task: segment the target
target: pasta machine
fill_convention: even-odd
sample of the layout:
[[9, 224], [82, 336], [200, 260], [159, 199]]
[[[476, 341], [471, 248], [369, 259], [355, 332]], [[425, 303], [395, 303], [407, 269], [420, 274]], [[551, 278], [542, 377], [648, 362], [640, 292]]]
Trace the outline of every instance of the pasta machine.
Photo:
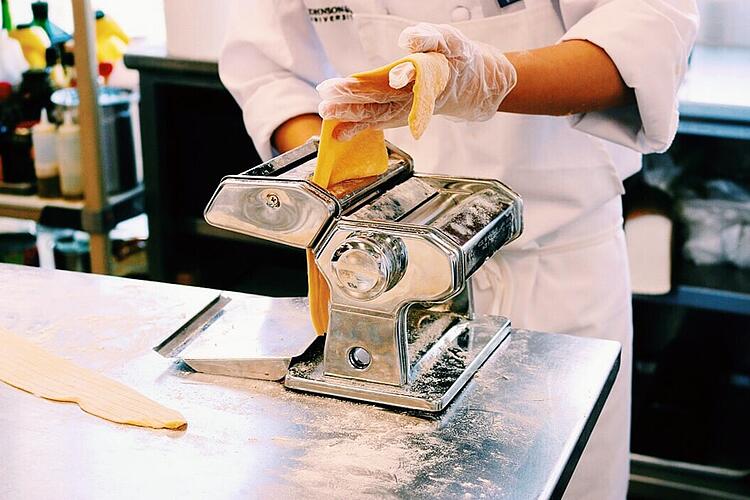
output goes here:
[[424, 411], [441, 411], [470, 379], [488, 357], [501, 349], [510, 332], [509, 319], [473, 314], [470, 279], [488, 257], [522, 233], [522, 199], [499, 181], [415, 174], [410, 156], [388, 143], [389, 167], [381, 176], [345, 181], [326, 191], [310, 181], [317, 157], [318, 141], [313, 138], [305, 144], [241, 174], [223, 178], [204, 212], [206, 222], [219, 228], [286, 245], [314, 249], [315, 259], [330, 288], [330, 312], [328, 333], [319, 339], [312, 330], [305, 299], [254, 297], [223, 292], [218, 301], [155, 349], [163, 355], [180, 358], [194, 369], [218, 374], [280, 380], [292, 389]]

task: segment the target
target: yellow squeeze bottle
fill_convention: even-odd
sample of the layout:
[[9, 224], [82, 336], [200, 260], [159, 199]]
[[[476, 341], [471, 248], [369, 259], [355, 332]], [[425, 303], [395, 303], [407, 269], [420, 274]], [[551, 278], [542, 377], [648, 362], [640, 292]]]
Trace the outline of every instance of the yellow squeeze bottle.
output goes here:
[[50, 41], [48, 36], [44, 30], [40, 27], [29, 24], [19, 24], [16, 28], [9, 33], [10, 37], [18, 41], [20, 45], [25, 58], [32, 69], [44, 69], [46, 66], [45, 50], [50, 46]]
[[123, 31], [116, 21], [109, 16], [107, 16], [101, 11], [96, 11], [96, 26], [97, 56], [98, 62], [109, 62], [114, 63], [120, 60], [126, 51], [130, 40], [126, 33]]

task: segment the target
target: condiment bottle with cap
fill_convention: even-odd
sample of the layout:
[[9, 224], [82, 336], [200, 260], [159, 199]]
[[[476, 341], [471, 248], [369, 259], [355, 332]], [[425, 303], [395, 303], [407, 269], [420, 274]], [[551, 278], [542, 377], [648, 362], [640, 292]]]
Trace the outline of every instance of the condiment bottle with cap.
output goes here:
[[3, 180], [5, 183], [18, 184], [27, 184], [31, 187], [35, 181], [35, 176], [32, 152], [31, 126], [34, 122], [21, 122], [15, 128], [3, 153]]
[[3, 182], [3, 164], [4, 158], [7, 153], [9, 138], [12, 132], [13, 110], [6, 104], [12, 93], [12, 88], [11, 83], [0, 81], [0, 182]]
[[59, 46], [67, 42], [72, 39], [72, 36], [53, 23], [49, 19], [49, 12], [48, 3], [44, 1], [36, 1], [31, 4], [31, 7], [33, 16], [32, 25], [40, 27], [44, 30], [53, 46]]
[[9, 36], [17, 40], [20, 44], [24, 56], [29, 65], [33, 69], [42, 69], [46, 67], [45, 49], [50, 46], [49, 37], [41, 27], [35, 26], [29, 23], [16, 25], [16, 29], [10, 31]]
[[27, 70], [29, 66], [25, 58], [20, 44], [17, 40], [10, 38], [7, 30], [0, 30], [0, 81], [8, 82], [12, 85], [17, 85], [21, 81], [23, 72]]
[[82, 178], [82, 169], [80, 155], [80, 133], [79, 126], [74, 123], [71, 111], [67, 110], [64, 115], [64, 123], [57, 129], [56, 146], [60, 177], [60, 185], [63, 197], [73, 199], [80, 199], [83, 195]]
[[56, 146], [57, 141], [56, 132], [56, 127], [48, 121], [46, 108], [41, 110], [41, 118], [40, 122], [32, 127], [32, 139], [34, 150], [34, 163], [37, 182], [37, 192], [40, 197], [47, 198], [60, 197], [60, 180]]

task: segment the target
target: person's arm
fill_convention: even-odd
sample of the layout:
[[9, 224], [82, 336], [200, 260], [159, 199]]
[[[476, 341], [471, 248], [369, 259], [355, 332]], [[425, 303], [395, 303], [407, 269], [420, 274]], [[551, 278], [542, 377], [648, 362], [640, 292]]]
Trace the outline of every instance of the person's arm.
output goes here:
[[517, 113], [558, 116], [597, 111], [632, 103], [635, 99], [633, 90], [627, 87], [614, 63], [604, 50], [588, 41], [578, 40], [570, 40], [556, 45], [523, 52], [506, 53], [506, 56], [516, 69], [517, 75], [517, 83], [513, 89], [500, 104], [498, 111]]
[[[219, 61], [219, 72], [222, 82], [242, 108], [245, 125], [258, 153], [264, 161], [274, 156], [272, 144], [274, 137], [283, 150], [298, 142], [304, 142], [310, 135], [318, 133], [319, 128], [309, 116], [316, 114], [320, 99], [313, 86], [335, 74], [329, 63], [309, 17], [306, 6], [302, 0], [233, 0], [229, 2], [230, 11], [228, 31]], [[284, 131], [286, 122], [295, 124], [289, 134]], [[308, 117], [298, 121], [299, 115]]]
[[[555, 45], [522, 52], [506, 53], [491, 45], [470, 40], [454, 26], [422, 23], [403, 30], [398, 44], [411, 53], [437, 53], [445, 56], [447, 74], [445, 86], [435, 103], [434, 113], [461, 120], [480, 121], [491, 119], [498, 111], [542, 115], [569, 115], [608, 109], [633, 102], [633, 92], [624, 82], [616, 66], [605, 51], [589, 41], [571, 40]], [[411, 99], [412, 87], [401, 83], [416, 79], [416, 70], [409, 61], [390, 68], [388, 86], [364, 86], [352, 78], [328, 80], [317, 87], [323, 101], [319, 109], [321, 116], [342, 121], [334, 133], [344, 138], [363, 124], [377, 128], [386, 128], [406, 123], [410, 107], [402, 105]]]
[[319, 134], [321, 129], [322, 119], [318, 114], [303, 114], [291, 118], [282, 123], [274, 132], [271, 139], [271, 142], [275, 149], [281, 153], [291, 150], [303, 144], [311, 137]]
[[[493, 118], [498, 111], [531, 114], [567, 116], [572, 127], [643, 153], [663, 151], [670, 145], [676, 131], [678, 118], [677, 93], [687, 66], [687, 59], [697, 31], [697, 11], [694, 0], [560, 0], [560, 11], [566, 32], [557, 44], [524, 52], [504, 53], [497, 47], [469, 39], [455, 26], [422, 23], [403, 29], [398, 44], [408, 52], [437, 52], [445, 56], [449, 66], [448, 83], [435, 104], [435, 113], [466, 121], [485, 121]], [[335, 131], [345, 132], [365, 125], [376, 128], [392, 127], [407, 123], [408, 107], [395, 108], [392, 104], [404, 102], [404, 94], [412, 91], [409, 85], [363, 96], [360, 85], [354, 79], [334, 79], [317, 86], [323, 100], [318, 109], [322, 117], [344, 121]], [[404, 69], [399, 64], [392, 71]]]
[[698, 13], [695, 0], [560, 0], [560, 12], [566, 32], [561, 39], [561, 44], [574, 40], [586, 40], [603, 49], [614, 63], [627, 86], [633, 89], [635, 100], [632, 105], [571, 115], [568, 119], [571, 125], [578, 130], [625, 146], [643, 153], [662, 152], [668, 148], [676, 133], [678, 122], [678, 92], [688, 66], [688, 57], [697, 33]]

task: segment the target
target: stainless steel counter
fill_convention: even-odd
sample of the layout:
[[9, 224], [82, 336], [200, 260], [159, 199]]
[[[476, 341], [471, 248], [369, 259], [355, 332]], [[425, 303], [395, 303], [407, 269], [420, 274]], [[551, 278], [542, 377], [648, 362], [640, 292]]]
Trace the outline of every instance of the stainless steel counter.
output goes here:
[[151, 348], [198, 312], [219, 293], [205, 289], [4, 265], [0, 265], [0, 325], [80, 364], [104, 373], [183, 413], [189, 422], [187, 431], [160, 431], [115, 424], [84, 414], [76, 405], [49, 402], [0, 383], [0, 498], [114, 498], [383, 497], [476, 497], [531, 498], [557, 496], [565, 486], [613, 380], [619, 360], [619, 345], [614, 342], [514, 330], [507, 350], [490, 358], [445, 413], [436, 418], [288, 391], [281, 384], [193, 373], [153, 352]]

